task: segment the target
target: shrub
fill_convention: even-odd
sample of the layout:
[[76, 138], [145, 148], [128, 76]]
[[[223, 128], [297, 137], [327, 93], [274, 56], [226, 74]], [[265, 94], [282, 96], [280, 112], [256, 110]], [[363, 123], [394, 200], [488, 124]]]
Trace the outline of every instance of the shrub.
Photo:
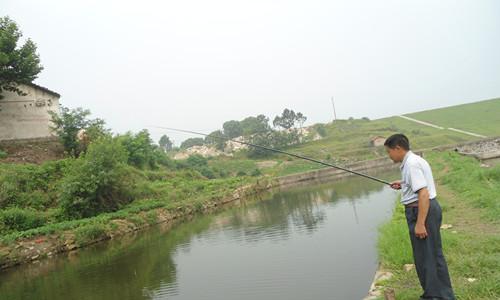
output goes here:
[[200, 167], [198, 171], [205, 177], [209, 179], [213, 179], [216, 178], [215, 173], [209, 168], [205, 166], [206, 167]]
[[0, 159], [3, 159], [7, 157], [8, 156], [7, 153], [1, 150], [0, 151]]
[[188, 167], [194, 168], [198, 167], [207, 166], [208, 164], [208, 160], [204, 157], [203, 156], [198, 154], [193, 154], [195, 155], [190, 155], [186, 161]]
[[93, 216], [101, 212], [118, 210], [122, 205], [131, 201], [131, 190], [133, 187], [130, 176], [133, 172], [129, 172], [126, 166], [127, 158], [127, 152], [124, 148], [116, 139], [104, 138], [90, 145], [86, 154], [75, 161], [68, 173], [62, 180], [60, 187], [60, 205], [65, 215], [71, 218], [80, 218]]
[[326, 126], [323, 124], [317, 124], [316, 126], [315, 124], [316, 132], [322, 137], [326, 137], [327, 133]]
[[250, 173], [250, 175], [256, 177], [254, 176], [258, 176], [262, 175], [262, 171], [261, 173], [260, 169], [256, 168]]
[[39, 227], [45, 224], [46, 220], [45, 216], [38, 212], [34, 210], [26, 209], [22, 209], [17, 207], [13, 207], [0, 211], [0, 223], [5, 230], [10, 231], [22, 231], [30, 229]]
[[151, 168], [157, 168], [157, 159], [159, 155], [158, 151], [160, 151], [158, 147], [154, 145], [152, 140], [147, 130], [143, 130], [136, 134], [129, 132], [123, 135], [117, 136], [116, 138], [122, 145], [128, 154], [127, 162], [131, 165], [140, 168], [148, 167]]
[[11, 206], [24, 207], [29, 207], [37, 209], [41, 209], [46, 208], [53, 203], [57, 195], [56, 186], [70, 164], [70, 159], [54, 161], [46, 162], [40, 166], [34, 165], [3, 165], [0, 169], [0, 209]]

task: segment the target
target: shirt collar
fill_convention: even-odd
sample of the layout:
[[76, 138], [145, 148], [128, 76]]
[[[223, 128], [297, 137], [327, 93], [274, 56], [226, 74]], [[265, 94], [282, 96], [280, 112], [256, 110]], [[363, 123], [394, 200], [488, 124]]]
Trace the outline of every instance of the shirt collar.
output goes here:
[[404, 169], [403, 168], [407, 161], [410, 155], [413, 154], [412, 151], [409, 150], [406, 154], [400, 166], [400, 169]]

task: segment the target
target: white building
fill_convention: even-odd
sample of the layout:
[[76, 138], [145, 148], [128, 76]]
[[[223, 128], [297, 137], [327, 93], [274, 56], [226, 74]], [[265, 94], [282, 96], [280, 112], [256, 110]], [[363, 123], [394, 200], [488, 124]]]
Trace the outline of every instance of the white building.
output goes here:
[[50, 129], [51, 123], [51, 116], [48, 111], [59, 113], [59, 94], [48, 89], [34, 84], [23, 84], [18, 86], [26, 95], [22, 96], [14, 92], [6, 91], [2, 91], [3, 99], [0, 99], [0, 140], [15, 140], [22, 139], [45, 138], [50, 137], [54, 135]]

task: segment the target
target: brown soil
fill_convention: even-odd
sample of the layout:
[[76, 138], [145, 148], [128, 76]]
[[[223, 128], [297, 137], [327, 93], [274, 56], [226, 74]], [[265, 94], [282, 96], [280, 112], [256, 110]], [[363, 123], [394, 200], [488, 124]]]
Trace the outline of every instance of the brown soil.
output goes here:
[[64, 157], [64, 149], [61, 143], [56, 138], [48, 138], [46, 139], [20, 140], [14, 141], [0, 141], [0, 150], [7, 153], [7, 157], [3, 159], [0, 159], [0, 162], [7, 163], [32, 163], [39, 164], [45, 161], [60, 159]]

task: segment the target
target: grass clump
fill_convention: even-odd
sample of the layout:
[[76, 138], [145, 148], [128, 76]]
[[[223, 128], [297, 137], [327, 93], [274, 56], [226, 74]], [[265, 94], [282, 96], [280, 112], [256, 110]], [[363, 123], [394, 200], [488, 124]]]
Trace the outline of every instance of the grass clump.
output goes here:
[[83, 245], [90, 242], [102, 239], [106, 237], [106, 227], [104, 224], [98, 223], [93, 223], [77, 228], [75, 231], [75, 240], [78, 245]]

